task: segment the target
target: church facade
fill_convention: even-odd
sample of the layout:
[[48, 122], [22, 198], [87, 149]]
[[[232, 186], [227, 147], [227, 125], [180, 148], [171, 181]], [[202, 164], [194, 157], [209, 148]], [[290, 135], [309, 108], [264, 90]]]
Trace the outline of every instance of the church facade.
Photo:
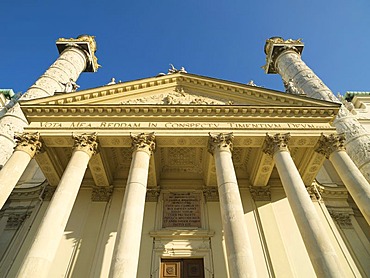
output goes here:
[[[4, 165], [0, 173], [0, 259], [0, 277], [199, 277], [365, 277], [370, 275], [369, 183], [366, 175], [368, 167], [367, 153], [354, 157], [355, 145], [361, 149], [369, 133], [369, 97], [357, 95], [345, 105], [332, 98], [323, 86], [301, 81], [294, 69], [306, 70], [296, 56], [300, 56], [304, 45], [300, 41], [269, 39], [265, 50], [267, 57], [266, 73], [280, 73], [287, 85], [287, 93], [259, 87], [201, 76], [174, 69], [165, 75], [77, 91], [75, 82], [82, 71], [96, 71], [98, 67], [95, 55], [96, 45], [92, 37], [83, 36], [77, 39], [60, 39], [57, 43], [61, 56], [26, 93], [20, 102], [9, 108], [0, 123], [9, 130], [0, 137], [3, 148]], [[352, 131], [340, 132], [349, 126]], [[307, 71], [300, 78], [307, 78]]]

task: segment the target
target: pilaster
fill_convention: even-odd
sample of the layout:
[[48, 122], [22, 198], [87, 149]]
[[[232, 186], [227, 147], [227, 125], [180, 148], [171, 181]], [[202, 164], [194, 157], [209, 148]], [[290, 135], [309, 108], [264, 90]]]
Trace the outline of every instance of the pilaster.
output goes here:
[[252, 197], [254, 201], [271, 201], [271, 195], [270, 186], [251, 186], [249, 189]]
[[94, 186], [92, 192], [91, 200], [94, 202], [108, 202], [110, 199], [113, 192], [113, 186], [105, 187], [107, 186]]

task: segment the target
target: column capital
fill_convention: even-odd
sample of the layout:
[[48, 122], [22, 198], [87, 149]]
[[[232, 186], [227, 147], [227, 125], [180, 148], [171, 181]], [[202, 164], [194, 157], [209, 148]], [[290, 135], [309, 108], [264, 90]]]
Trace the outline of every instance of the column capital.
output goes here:
[[40, 140], [40, 135], [38, 132], [34, 133], [30, 133], [24, 132], [25, 133], [20, 133], [15, 135], [14, 137], [16, 141], [15, 151], [21, 151], [25, 152], [29, 154], [31, 158], [41, 150], [42, 144]]
[[92, 189], [92, 190], [91, 200], [94, 202], [108, 202], [110, 199], [113, 192], [113, 186], [94, 186]]
[[59, 38], [56, 42], [57, 47], [60, 54], [67, 49], [72, 47], [73, 48], [77, 48], [83, 51], [83, 52], [86, 56], [87, 60], [86, 62], [86, 66], [84, 70], [86, 72], [96, 72], [97, 70], [100, 66], [97, 61], [97, 56], [96, 58], [95, 53], [97, 49], [97, 45], [95, 40], [95, 36], [85, 35], [81, 35], [76, 38], [68, 38], [70, 39], [63, 38]]
[[336, 134], [325, 135], [322, 133], [320, 138], [315, 147], [315, 151], [319, 153], [324, 155], [325, 157], [329, 159], [330, 155], [335, 151], [345, 151], [345, 149], [344, 145], [345, 139], [344, 135], [340, 135]]
[[250, 186], [249, 188], [252, 198], [256, 201], [271, 201], [271, 195], [270, 186]]
[[141, 133], [137, 135], [130, 135], [132, 140], [132, 142], [131, 147], [133, 151], [142, 151], [147, 152], [150, 156], [155, 150], [155, 137], [154, 132], [146, 134], [147, 133]]
[[340, 228], [345, 229], [352, 229], [354, 228], [352, 224], [351, 217], [352, 214], [353, 216], [353, 212], [348, 210], [342, 210], [344, 211], [339, 210], [331, 209], [330, 208], [329, 213], [333, 220], [337, 223]]
[[266, 136], [262, 149], [263, 152], [267, 154], [272, 156], [278, 151], [289, 151], [288, 147], [288, 143], [290, 139], [290, 133], [282, 134], [279, 133], [272, 136], [267, 133]]
[[301, 39], [294, 40], [292, 39], [284, 40], [283, 38], [279, 37], [272, 37], [266, 41], [264, 49], [266, 56], [266, 63], [263, 67], [266, 73], [270, 73], [274, 74], [279, 72], [275, 66], [275, 63], [279, 55], [288, 50], [296, 52], [299, 56], [302, 53], [304, 45], [301, 41]]
[[160, 188], [147, 188], [147, 190], [145, 200], [147, 202], [157, 202], [158, 200], [158, 198], [160, 194]]
[[224, 150], [232, 152], [233, 150], [233, 142], [232, 144], [233, 138], [234, 138], [233, 133], [226, 133], [228, 134], [221, 133], [217, 135], [211, 135], [209, 132], [208, 151], [212, 154], [214, 154], [215, 149], [217, 148], [220, 150]]
[[86, 152], [90, 157], [96, 153], [98, 144], [97, 139], [97, 134], [95, 133], [90, 134], [86, 133], [79, 135], [72, 135], [74, 142], [73, 150], [77, 150]]
[[203, 188], [203, 194], [206, 201], [207, 202], [219, 202], [219, 198], [218, 189], [217, 187], [207, 187], [207, 186]]

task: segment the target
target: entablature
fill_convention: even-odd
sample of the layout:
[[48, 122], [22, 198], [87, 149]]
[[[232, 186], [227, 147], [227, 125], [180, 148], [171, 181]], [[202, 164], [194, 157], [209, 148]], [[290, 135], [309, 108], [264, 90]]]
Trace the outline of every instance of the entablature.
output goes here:
[[307, 119], [321, 121], [332, 121], [339, 111], [339, 107], [326, 107], [314, 106], [310, 107], [304, 106], [293, 106], [289, 107], [281, 106], [226, 105], [160, 105], [162, 106], [154, 105], [46, 105], [34, 106], [25, 104], [21, 107], [29, 122], [38, 121], [52, 118], [60, 118], [64, 121], [71, 117], [90, 120], [98, 118], [100, 119], [113, 120], [119, 118], [124, 120], [134, 118], [138, 119], [147, 118], [157, 118], [159, 119], [171, 117], [191, 119], [205, 118], [209, 120], [215, 119], [220, 120], [224, 118], [234, 118], [241, 119], [274, 121], [296, 119]]

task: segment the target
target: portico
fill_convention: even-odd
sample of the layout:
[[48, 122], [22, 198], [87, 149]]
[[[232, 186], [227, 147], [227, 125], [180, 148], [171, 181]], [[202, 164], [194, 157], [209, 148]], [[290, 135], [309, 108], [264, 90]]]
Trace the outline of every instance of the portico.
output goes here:
[[[169, 75], [107, 86], [100, 88], [23, 102], [21, 107], [30, 124], [25, 131], [31, 134], [38, 132], [44, 148], [35, 158], [49, 183], [56, 191], [51, 201], [43, 203], [47, 211], [36, 216], [41, 223], [39, 229], [31, 232], [27, 237], [36, 239], [30, 252], [21, 252], [11, 271], [15, 274], [19, 265], [23, 265], [20, 273], [38, 272], [35, 260], [39, 260], [38, 250], [48, 249], [49, 268], [42, 277], [56, 276], [66, 272], [87, 277], [136, 277], [164, 277], [164, 267], [169, 271], [180, 271], [182, 263], [172, 263], [177, 259], [189, 263], [186, 259], [203, 260], [204, 277], [263, 277], [285, 275], [307, 277], [326, 274], [331, 277], [352, 276], [357, 271], [342, 253], [332, 255], [342, 248], [333, 235], [321, 238], [322, 234], [331, 233], [331, 229], [316, 209], [306, 190], [312, 183], [326, 158], [314, 150], [323, 134], [330, 135], [336, 131], [330, 124], [339, 111], [340, 106], [326, 101], [307, 98], [303, 96], [286, 94], [258, 87], [222, 81], [190, 74], [177, 73]], [[52, 235], [47, 235], [48, 227], [56, 226], [49, 212], [57, 206], [62, 207], [67, 219]], [[267, 135], [289, 134], [289, 141], [281, 150], [278, 142], [268, 150], [266, 145], [269, 139]], [[76, 138], [94, 136], [78, 143], [83, 150], [76, 148]], [[267, 225], [274, 223], [276, 234], [267, 233]], [[257, 192], [267, 192], [262, 204]], [[94, 246], [93, 251], [85, 252], [87, 245]], [[55, 243], [53, 247], [47, 243], [48, 238]], [[275, 265], [275, 260], [279, 260], [280, 268]], [[83, 213], [85, 222], [80, 222]]]

